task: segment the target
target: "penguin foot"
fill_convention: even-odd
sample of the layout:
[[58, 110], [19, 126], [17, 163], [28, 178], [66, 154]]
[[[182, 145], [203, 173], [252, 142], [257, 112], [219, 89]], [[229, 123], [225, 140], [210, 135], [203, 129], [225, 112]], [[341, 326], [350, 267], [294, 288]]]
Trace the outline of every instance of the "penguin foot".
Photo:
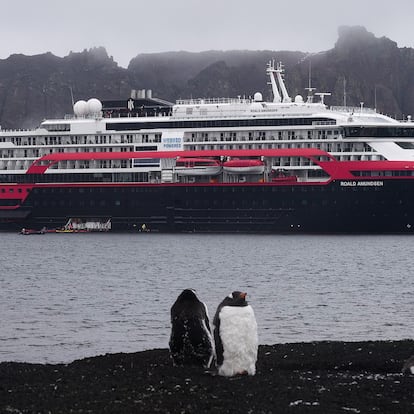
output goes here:
[[236, 380], [244, 378], [246, 376], [248, 376], [248, 372], [245, 370], [234, 374], [234, 375], [228, 378], [231, 380]]

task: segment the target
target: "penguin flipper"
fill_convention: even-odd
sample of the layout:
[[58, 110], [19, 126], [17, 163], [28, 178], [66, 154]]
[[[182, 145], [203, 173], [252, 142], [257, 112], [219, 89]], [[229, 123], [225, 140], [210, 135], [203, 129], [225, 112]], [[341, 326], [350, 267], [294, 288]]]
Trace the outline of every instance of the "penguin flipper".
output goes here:
[[214, 322], [214, 332], [215, 354], [215, 360], [216, 366], [219, 366], [223, 364], [223, 356], [224, 350], [223, 345], [220, 334], [220, 319], [218, 315], [215, 315], [218, 317], [215, 317]]

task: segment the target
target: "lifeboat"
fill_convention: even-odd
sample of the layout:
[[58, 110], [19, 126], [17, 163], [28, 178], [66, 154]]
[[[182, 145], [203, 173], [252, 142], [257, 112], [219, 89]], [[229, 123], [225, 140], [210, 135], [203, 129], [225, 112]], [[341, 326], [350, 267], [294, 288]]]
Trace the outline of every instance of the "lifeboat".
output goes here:
[[228, 173], [233, 174], [261, 174], [264, 172], [265, 166], [264, 162], [260, 160], [256, 159], [234, 159], [223, 162], [223, 170]]
[[190, 176], [211, 176], [218, 175], [221, 171], [222, 168], [220, 163], [218, 160], [206, 158], [191, 158], [183, 157], [177, 159], [175, 168], [175, 172], [179, 175]]

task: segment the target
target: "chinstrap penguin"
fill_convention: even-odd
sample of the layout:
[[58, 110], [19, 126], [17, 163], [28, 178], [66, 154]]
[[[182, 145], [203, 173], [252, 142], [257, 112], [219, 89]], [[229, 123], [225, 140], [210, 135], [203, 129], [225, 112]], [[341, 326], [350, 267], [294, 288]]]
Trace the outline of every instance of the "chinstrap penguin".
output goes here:
[[214, 335], [216, 354], [216, 361], [219, 375], [228, 376], [232, 376], [245, 374], [254, 375], [256, 371], [256, 365], [258, 349], [258, 340], [257, 325], [253, 309], [246, 301], [246, 293], [235, 291], [223, 300], [218, 307], [213, 321], [214, 329]]
[[185, 289], [179, 296], [171, 308], [171, 320], [172, 328], [169, 342], [170, 354], [173, 360], [174, 365], [196, 365], [208, 368], [214, 357], [214, 344], [210, 328], [208, 313], [206, 305], [199, 300], [194, 290], [189, 289]]

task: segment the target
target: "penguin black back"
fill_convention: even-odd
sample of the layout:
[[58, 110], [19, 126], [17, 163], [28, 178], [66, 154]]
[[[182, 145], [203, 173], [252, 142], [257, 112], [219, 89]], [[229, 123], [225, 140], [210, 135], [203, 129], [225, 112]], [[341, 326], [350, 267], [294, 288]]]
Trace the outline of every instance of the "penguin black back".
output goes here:
[[212, 337], [209, 324], [209, 320], [206, 306], [198, 298], [194, 291], [190, 289], [185, 289], [178, 297], [171, 309], [171, 324], [172, 326], [169, 344], [171, 356], [175, 365], [196, 365], [208, 367], [212, 360], [214, 349]]

